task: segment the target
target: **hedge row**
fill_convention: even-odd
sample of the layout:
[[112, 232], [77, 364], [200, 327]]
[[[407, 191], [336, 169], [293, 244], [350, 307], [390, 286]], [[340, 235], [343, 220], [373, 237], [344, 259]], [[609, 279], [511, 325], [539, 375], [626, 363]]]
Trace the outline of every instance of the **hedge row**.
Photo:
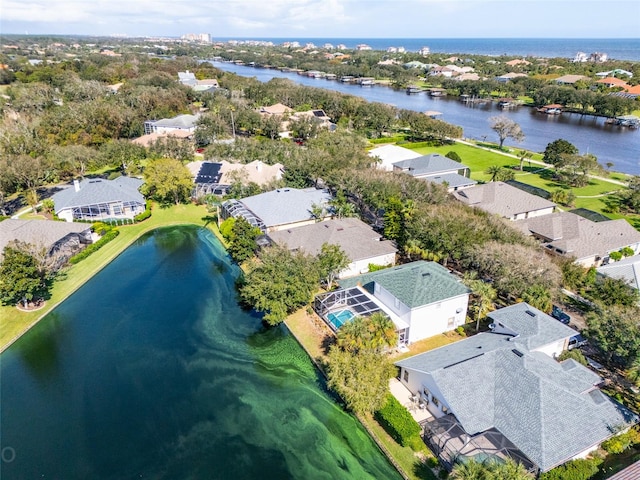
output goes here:
[[136, 223], [141, 222], [147, 219], [151, 216], [151, 209], [150, 202], [147, 202], [145, 209], [145, 211], [135, 216], [134, 215], [134, 220]]
[[420, 437], [421, 428], [408, 411], [393, 395], [388, 394], [384, 407], [375, 413], [375, 418], [391, 437], [402, 446], [408, 446], [415, 450], [419, 449], [423, 446]]
[[598, 458], [591, 458], [589, 459], [578, 459], [570, 461], [545, 473], [540, 476], [540, 480], [587, 480], [591, 478], [599, 471], [599, 467], [602, 462], [602, 460]]
[[88, 246], [83, 250], [77, 254], [70, 258], [69, 263], [76, 264], [90, 255], [94, 252], [98, 250], [103, 246], [114, 239], [119, 235], [119, 230], [113, 229], [104, 234], [98, 241]]

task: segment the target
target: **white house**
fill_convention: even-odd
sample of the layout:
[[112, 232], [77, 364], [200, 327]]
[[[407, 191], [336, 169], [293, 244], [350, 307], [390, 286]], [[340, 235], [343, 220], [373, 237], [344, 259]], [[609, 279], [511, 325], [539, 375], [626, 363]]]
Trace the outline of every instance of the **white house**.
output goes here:
[[395, 258], [397, 251], [395, 244], [389, 240], [385, 240], [367, 224], [356, 218], [342, 218], [329, 220], [304, 226], [276, 231], [269, 234], [270, 239], [275, 243], [286, 246], [289, 250], [299, 250], [311, 255], [318, 255], [321, 251], [322, 245], [326, 243], [339, 246], [350, 260], [349, 265], [339, 274], [339, 278], [344, 278], [368, 272], [370, 264], [387, 266], [395, 264]]
[[371, 149], [368, 153], [370, 156], [380, 161], [376, 163], [376, 168], [387, 171], [392, 171], [394, 163], [404, 160], [408, 160], [422, 156], [421, 154], [409, 149], [391, 144], [382, 146]]
[[435, 183], [446, 185], [449, 192], [455, 191], [475, 185], [477, 182], [469, 178], [470, 170], [467, 166], [439, 154], [431, 154], [400, 161], [393, 163], [393, 171], [406, 173], [416, 178]]
[[444, 267], [434, 262], [418, 261], [350, 278], [340, 281], [340, 289], [317, 296], [314, 302], [315, 311], [336, 330], [345, 322], [358, 315], [369, 315], [377, 311], [381, 311], [388, 315], [395, 325], [399, 335], [399, 345], [405, 345], [454, 329], [465, 323], [468, 304], [469, 290], [453, 275]]
[[220, 214], [222, 220], [231, 217], [243, 217], [251, 224], [261, 229], [264, 233], [285, 229], [293, 228], [312, 224], [318, 221], [313, 211], [317, 207], [322, 207], [325, 217], [329, 217], [328, 206], [332, 196], [328, 191], [311, 188], [304, 189], [282, 188], [237, 200], [227, 200], [221, 205]]
[[169, 119], [153, 120], [146, 121], [144, 124], [145, 135], [153, 133], [166, 134], [171, 132], [180, 131], [194, 133], [196, 129], [199, 115], [182, 114]]
[[571, 359], [558, 363], [553, 357], [559, 354], [575, 331], [524, 302], [492, 312], [489, 317], [494, 321], [493, 330], [398, 362], [400, 380], [432, 414], [433, 418], [424, 424], [425, 438], [442, 461], [449, 466], [461, 458], [513, 458], [535, 472], [545, 472], [571, 459], [583, 457], [616, 432], [616, 428], [625, 428], [637, 422], [637, 416], [601, 392], [598, 387], [602, 379], [595, 373]]
[[56, 193], [51, 197], [54, 203], [54, 211], [59, 218], [71, 222], [75, 220], [87, 220], [92, 221], [118, 219], [133, 219], [134, 216], [144, 212], [146, 203], [144, 196], [138, 191], [144, 181], [132, 177], [122, 176], [113, 180], [99, 179], [85, 179], [81, 181], [75, 180], [73, 186]]

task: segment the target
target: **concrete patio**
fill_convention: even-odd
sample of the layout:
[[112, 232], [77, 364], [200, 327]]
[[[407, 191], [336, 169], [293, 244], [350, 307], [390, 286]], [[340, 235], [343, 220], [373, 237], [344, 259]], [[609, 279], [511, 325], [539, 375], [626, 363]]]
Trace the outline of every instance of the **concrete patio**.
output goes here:
[[418, 401], [418, 396], [413, 394], [411, 391], [396, 378], [392, 378], [389, 383], [390, 390], [393, 396], [404, 406], [405, 406], [415, 420], [419, 423], [431, 420], [433, 417], [424, 404], [421, 407]]

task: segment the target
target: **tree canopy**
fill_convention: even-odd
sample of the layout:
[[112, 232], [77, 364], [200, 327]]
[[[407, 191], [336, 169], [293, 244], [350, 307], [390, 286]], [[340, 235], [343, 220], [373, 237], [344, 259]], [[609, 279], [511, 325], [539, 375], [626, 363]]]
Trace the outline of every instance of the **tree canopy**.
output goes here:
[[193, 187], [193, 181], [190, 171], [178, 160], [161, 158], [157, 160], [151, 161], [146, 167], [144, 172], [145, 182], [141, 189], [145, 195], [156, 200], [161, 203], [167, 204], [174, 203], [174, 204], [185, 203], [189, 201]]

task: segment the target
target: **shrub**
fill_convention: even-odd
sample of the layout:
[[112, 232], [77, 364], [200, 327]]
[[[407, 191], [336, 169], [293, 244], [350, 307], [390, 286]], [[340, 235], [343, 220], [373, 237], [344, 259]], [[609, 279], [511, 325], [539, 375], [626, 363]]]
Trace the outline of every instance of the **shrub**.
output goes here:
[[626, 432], [618, 435], [602, 443], [602, 448], [607, 452], [613, 454], [620, 454], [634, 445], [640, 443], [640, 431], [634, 428], [633, 428]]
[[76, 264], [90, 255], [94, 252], [98, 250], [107, 243], [113, 240], [119, 235], [119, 231], [115, 229], [111, 229], [104, 234], [98, 241], [88, 246], [83, 250], [77, 254], [70, 258], [69, 263]]
[[567, 359], [572, 359], [584, 366], [589, 365], [583, 353], [578, 349], [574, 349], [572, 350], [566, 350], [561, 353], [558, 358], [558, 361], [561, 362]]
[[405, 407], [401, 405], [393, 395], [388, 394], [384, 407], [375, 413], [375, 418], [393, 439], [401, 445], [410, 447], [414, 450], [418, 450], [422, 448], [423, 444], [420, 438], [420, 427]]
[[135, 216], [134, 215], [134, 220], [136, 223], [141, 222], [147, 219], [151, 216], [151, 207], [150, 202], [147, 202], [145, 209], [145, 211]]
[[466, 334], [465, 330], [463, 326], [458, 326], [455, 330], [458, 334], [462, 336], [466, 336]]
[[570, 461], [545, 473], [540, 476], [540, 480], [587, 480], [597, 473], [602, 460], [597, 458], [593, 458], [589, 459], [579, 459]]

